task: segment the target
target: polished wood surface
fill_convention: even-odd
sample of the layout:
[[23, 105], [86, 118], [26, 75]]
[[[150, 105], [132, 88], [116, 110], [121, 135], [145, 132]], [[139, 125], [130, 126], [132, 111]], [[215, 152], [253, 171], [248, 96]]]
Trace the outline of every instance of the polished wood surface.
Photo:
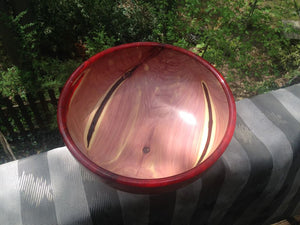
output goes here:
[[67, 122], [67, 128], [75, 144], [87, 157], [101, 167], [116, 174], [128, 177], [148, 179], [168, 177], [182, 173], [193, 168], [210, 156], [220, 143], [224, 136], [227, 128], [229, 117], [229, 111], [227, 99], [219, 80], [209, 70], [193, 57], [171, 49], [160, 47], [145, 46], [122, 49], [106, 55], [86, 68], [74, 83], [78, 85], [72, 96], [68, 107]]

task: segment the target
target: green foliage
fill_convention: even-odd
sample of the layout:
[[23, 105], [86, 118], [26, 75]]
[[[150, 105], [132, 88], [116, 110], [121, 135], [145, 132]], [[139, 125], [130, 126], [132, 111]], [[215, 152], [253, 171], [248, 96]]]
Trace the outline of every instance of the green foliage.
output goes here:
[[33, 67], [36, 74], [42, 74], [36, 78], [39, 79], [35, 82], [40, 84], [38, 87], [34, 85], [34, 89], [28, 89], [33, 87], [31, 77], [32, 79], [32, 74], [23, 70], [18, 69], [18, 67], [14, 66], [10, 67], [5, 70], [0, 71], [0, 85], [1, 89], [0, 93], [4, 96], [14, 96], [15, 94], [19, 94], [23, 97], [26, 92], [35, 93], [41, 90], [62, 87], [72, 72], [82, 63], [78, 60], [67, 60], [63, 61], [58, 59], [50, 58], [44, 58], [43, 60], [39, 60], [33, 61]]
[[81, 61], [77, 59], [62, 60], [55, 58], [48, 57], [33, 62], [34, 68], [36, 74], [41, 74], [41, 76], [38, 76], [38, 83], [41, 83], [40, 88], [36, 91], [40, 90], [61, 87], [64, 85], [68, 78], [72, 73], [81, 63]]
[[[22, 86], [22, 88], [11, 87], [12, 92], [24, 90], [37, 90], [62, 84], [81, 61], [96, 53], [112, 46], [124, 43], [140, 41], [153, 41], [171, 44], [192, 50], [219, 68], [226, 67], [228, 71], [227, 77], [232, 80], [236, 77], [250, 77], [259, 80], [263, 80], [265, 75], [283, 75], [300, 67], [300, 41], [291, 41], [286, 39], [284, 33], [299, 32], [281, 22], [285, 19], [292, 19], [299, 18], [299, 1], [243, 0], [230, 1], [224, 0], [201, 1], [197, 0], [176, 1], [172, 0], [76, 0], [72, 1], [62, 0], [55, 0], [48, 2], [40, 0], [31, 0], [27, 11], [16, 13], [11, 5], [9, 11], [1, 15], [0, 19], [15, 35], [18, 48], [18, 60], [12, 60], [4, 51], [0, 50], [1, 64], [1, 76], [7, 77], [2, 82], [5, 87], [9, 84]], [[0, 46], [4, 44], [5, 38], [0, 38]], [[12, 78], [8, 80], [9, 74]]]
[[116, 39], [115, 41], [114, 37], [109, 37], [104, 30], [100, 30], [99, 32], [95, 32], [92, 38], [86, 38], [86, 46], [87, 52], [86, 50], [87, 55], [91, 56], [96, 54], [97, 53], [115, 45]]
[[300, 71], [298, 68], [297, 70], [291, 71], [286, 74], [285, 73], [284, 79], [288, 80], [287, 81], [287, 85], [292, 85], [300, 82]]
[[1, 90], [0, 95], [2, 92], [2, 95], [7, 96], [13, 96], [18, 93], [24, 93], [24, 89], [21, 78], [19, 69], [15, 66], [11, 66], [13, 67], [8, 68], [7, 71], [0, 71], [0, 84]]
[[216, 0], [203, 2], [190, 0], [186, 2], [184, 14], [189, 16], [188, 20], [190, 24], [189, 28], [191, 33], [198, 37], [196, 48], [200, 55], [218, 67], [227, 66], [231, 69], [231, 75], [256, 77], [258, 79], [263, 79], [263, 75], [284, 73], [293, 67], [294, 69], [300, 66], [299, 61], [300, 57], [299, 53], [299, 46], [292, 45], [283, 34], [292, 29], [283, 24], [282, 7], [278, 8], [275, 4], [257, 0], [251, 1], [224, 1]]

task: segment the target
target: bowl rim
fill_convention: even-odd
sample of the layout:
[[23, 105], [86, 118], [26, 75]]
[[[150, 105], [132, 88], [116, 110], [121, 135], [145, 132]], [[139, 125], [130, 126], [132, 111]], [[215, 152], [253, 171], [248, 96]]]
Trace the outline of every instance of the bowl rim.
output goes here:
[[[223, 76], [207, 61], [194, 53], [182, 48], [172, 45], [153, 42], [133, 42], [135, 43], [124, 44], [107, 49], [93, 56], [81, 64], [71, 75], [65, 84], [61, 92], [58, 103], [57, 114], [57, 119], [59, 130], [67, 147], [74, 157], [84, 166], [94, 173], [98, 175], [113, 186], [126, 191], [139, 193], [150, 192], [158, 190], [170, 190], [174, 187], [180, 187], [195, 180], [205, 171], [215, 163], [224, 152], [228, 146], [230, 142], [234, 132], [236, 120], [236, 110], [235, 101], [231, 91]], [[123, 49], [137, 47], [150, 47], [160, 47], [173, 50], [189, 56], [196, 60], [208, 69], [217, 79], [221, 85], [226, 96], [229, 110], [229, 118], [224, 137], [214, 152], [201, 163], [193, 168], [182, 173], [167, 177], [150, 179], [144, 179], [128, 177], [117, 174], [107, 170], [97, 165], [83, 154], [72, 139], [67, 127], [67, 115], [69, 104], [74, 92], [78, 86], [80, 80], [84, 75], [83, 71], [89, 66], [102, 57], [113, 52]]]

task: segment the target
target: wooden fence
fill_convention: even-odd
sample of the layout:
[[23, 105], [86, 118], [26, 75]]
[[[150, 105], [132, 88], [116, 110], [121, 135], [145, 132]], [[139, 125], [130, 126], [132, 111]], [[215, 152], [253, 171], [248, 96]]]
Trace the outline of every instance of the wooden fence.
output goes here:
[[5, 136], [9, 137], [14, 138], [29, 132], [33, 132], [39, 129], [48, 129], [52, 128], [56, 126], [56, 112], [58, 100], [61, 89], [56, 90], [51, 89], [46, 91], [41, 91], [34, 95], [29, 93], [25, 94], [22, 98], [20, 95], [16, 95], [13, 97], [0, 97], [0, 129]]

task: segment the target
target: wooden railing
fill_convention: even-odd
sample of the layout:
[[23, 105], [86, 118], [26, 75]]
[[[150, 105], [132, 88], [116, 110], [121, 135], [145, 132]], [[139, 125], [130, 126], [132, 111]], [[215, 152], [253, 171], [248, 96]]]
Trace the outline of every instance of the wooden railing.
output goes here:
[[11, 97], [0, 97], [0, 131], [6, 136], [13, 138], [25, 134], [23, 133], [33, 132], [39, 129], [48, 129], [52, 128], [56, 126], [56, 112], [59, 95], [61, 89], [57, 90], [49, 89], [51, 90], [41, 91], [37, 92], [35, 95], [28, 93], [22, 96], [18, 95]]

